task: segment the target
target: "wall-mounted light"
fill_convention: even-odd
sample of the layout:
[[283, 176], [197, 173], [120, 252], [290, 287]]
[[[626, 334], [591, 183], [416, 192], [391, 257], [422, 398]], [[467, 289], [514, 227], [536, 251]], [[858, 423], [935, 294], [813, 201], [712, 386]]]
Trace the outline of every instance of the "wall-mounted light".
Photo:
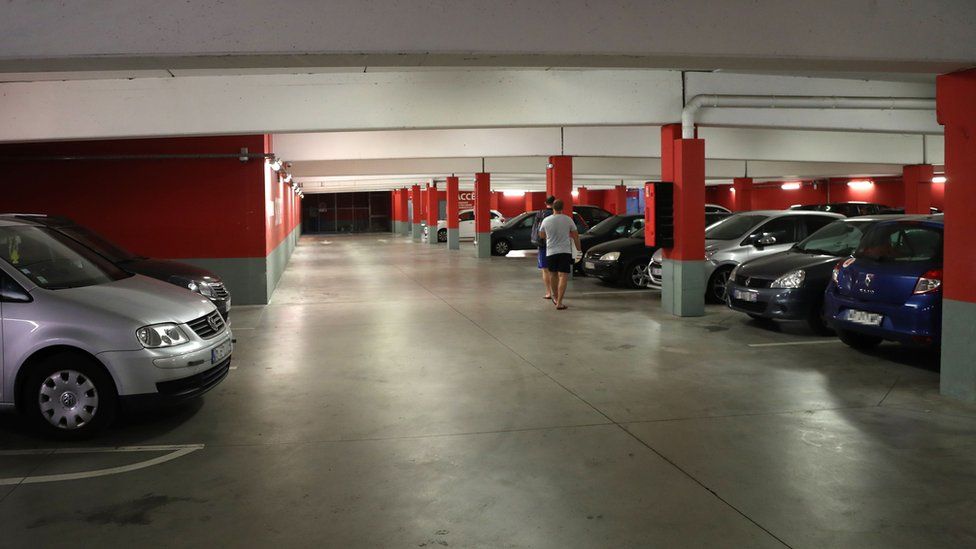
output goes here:
[[802, 184], [799, 182], [788, 182], [790, 183], [785, 183], [781, 185], [781, 189], [784, 190], [798, 190], [801, 188]]
[[277, 158], [272, 158], [274, 159], [269, 160], [268, 164], [271, 169], [276, 172], [280, 170], [282, 167], [281, 161]]
[[286, 175], [283, 181], [286, 183], [291, 183], [292, 179], [292, 173], [291, 175], [290, 173]]
[[553, 164], [551, 163], [547, 163], [546, 169], [547, 167], [547, 169], [551, 169], [553, 168]]
[[571, 192], [571, 194], [574, 198], [579, 196], [579, 192], [575, 190]]
[[947, 180], [946, 176], [942, 175], [943, 176], [936, 176], [931, 179], [932, 183], [944, 184]]
[[735, 188], [730, 186], [729, 188], [730, 192], [735, 193]]
[[852, 180], [847, 183], [849, 188], [863, 190], [873, 188], [874, 182], [870, 180]]

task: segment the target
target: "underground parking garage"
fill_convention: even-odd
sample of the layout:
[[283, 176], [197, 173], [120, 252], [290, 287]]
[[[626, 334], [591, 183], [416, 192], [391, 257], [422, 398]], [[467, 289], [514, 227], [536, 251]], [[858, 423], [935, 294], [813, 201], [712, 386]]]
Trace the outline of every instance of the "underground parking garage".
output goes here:
[[976, 218], [976, 39], [976, 9], [960, 2], [755, 4], [648, 2], [444, 5], [418, 0], [368, 9], [347, 1], [238, 7], [107, 2], [98, 7], [9, 2], [0, 21], [0, 349], [0, 527], [7, 547], [127, 544], [366, 547], [954, 547], [974, 545], [976, 389], [972, 231]]

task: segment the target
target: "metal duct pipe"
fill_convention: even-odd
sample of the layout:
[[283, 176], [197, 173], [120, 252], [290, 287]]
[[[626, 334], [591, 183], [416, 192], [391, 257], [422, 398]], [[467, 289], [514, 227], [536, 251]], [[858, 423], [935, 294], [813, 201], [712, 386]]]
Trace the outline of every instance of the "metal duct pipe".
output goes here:
[[687, 103], [682, 112], [682, 138], [687, 139], [694, 138], [695, 118], [698, 111], [703, 108], [775, 108], [798, 109], [859, 109], [882, 110], [936, 110], [935, 98], [865, 97], [806, 96], [772, 96], [703, 94], [692, 97]]

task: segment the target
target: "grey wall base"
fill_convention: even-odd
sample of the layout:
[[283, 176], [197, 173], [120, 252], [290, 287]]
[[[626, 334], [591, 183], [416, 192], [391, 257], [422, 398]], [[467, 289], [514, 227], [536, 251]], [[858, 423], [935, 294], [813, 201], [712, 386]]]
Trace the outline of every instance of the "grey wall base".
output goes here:
[[437, 245], [438, 243], [437, 232], [438, 230], [436, 225], [433, 225], [428, 232], [427, 242], [431, 245]]
[[942, 341], [941, 358], [940, 390], [942, 394], [965, 401], [976, 402], [976, 349], [976, 303], [972, 303], [953, 300], [943, 299]]
[[490, 233], [476, 233], [475, 249], [476, 251], [475, 256], [479, 258], [487, 258], [491, 256], [491, 242]]
[[676, 316], [685, 317], [704, 316], [704, 297], [705, 287], [704, 274], [705, 270], [704, 261], [683, 261], [664, 259], [662, 263], [662, 305], [665, 311]]
[[459, 228], [447, 228], [447, 239], [448, 249], [453, 250], [460, 250]]
[[302, 228], [298, 226], [266, 257], [236, 258], [183, 258], [177, 260], [212, 271], [221, 277], [232, 296], [233, 305], [251, 305], [268, 303], [297, 244]]
[[416, 242], [421, 242], [423, 237], [423, 229], [422, 225], [418, 223], [411, 224], [412, 239]]

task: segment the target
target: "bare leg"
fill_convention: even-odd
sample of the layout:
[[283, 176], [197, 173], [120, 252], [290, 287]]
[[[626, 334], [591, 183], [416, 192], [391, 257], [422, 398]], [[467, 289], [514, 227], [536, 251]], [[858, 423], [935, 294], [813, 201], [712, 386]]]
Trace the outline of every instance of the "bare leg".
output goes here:
[[[558, 272], [558, 286], [556, 293], [556, 306], [558, 307], [563, 305], [563, 299], [568, 285], [569, 273]], [[552, 277], [556, 279], [557, 277]]]
[[559, 278], [555, 275], [557, 274], [549, 271], [549, 282], [550, 294], [554, 300], [556, 299], [558, 287], [558, 282]]
[[546, 293], [545, 297], [550, 298], [555, 294], [552, 293], [550, 280], [551, 278], [550, 273], [547, 268], [541, 269], [542, 277]]

